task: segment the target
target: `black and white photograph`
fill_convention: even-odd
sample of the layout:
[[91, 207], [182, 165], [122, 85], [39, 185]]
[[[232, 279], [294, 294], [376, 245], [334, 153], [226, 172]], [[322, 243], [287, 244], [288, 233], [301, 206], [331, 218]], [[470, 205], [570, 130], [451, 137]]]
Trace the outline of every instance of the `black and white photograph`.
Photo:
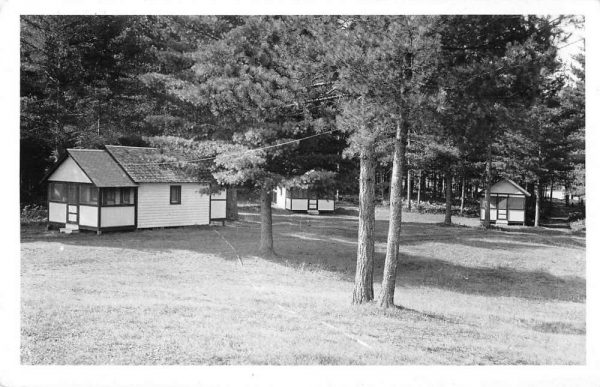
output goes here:
[[[7, 386], [40, 370], [59, 370], [67, 375], [72, 366], [119, 366], [123, 373], [140, 365], [167, 372], [170, 366], [201, 366], [198, 372], [234, 373], [238, 366], [257, 367], [258, 372], [311, 370], [361, 372], [383, 365], [396, 378], [412, 366], [468, 366], [467, 371], [504, 366], [533, 373], [520, 383], [549, 385], [544, 366], [590, 366], [589, 283], [598, 275], [589, 270], [593, 255], [586, 250], [588, 196], [586, 183], [586, 79], [590, 70], [586, 48], [591, 18], [581, 9], [570, 12], [403, 12], [397, 6], [388, 12], [239, 12], [152, 12], [141, 7], [134, 12], [33, 12], [26, 8], [10, 16], [18, 27], [14, 93], [6, 94], [18, 110], [3, 129], [15, 137], [10, 167], [15, 171], [4, 189], [14, 191], [16, 202], [4, 211], [19, 215], [19, 223], [6, 221], [16, 237], [15, 255], [7, 254], [14, 283], [16, 316], [4, 329], [14, 339], [16, 352], [7, 357], [19, 371], [0, 383]], [[552, 379], [559, 385], [595, 385], [599, 376], [565, 367], [568, 377]], [[276, 386], [295, 382], [282, 375]], [[216, 379], [203, 379], [205, 385], [225, 383]], [[334, 385], [325, 376], [316, 385]], [[489, 382], [499, 383], [502, 372]]]

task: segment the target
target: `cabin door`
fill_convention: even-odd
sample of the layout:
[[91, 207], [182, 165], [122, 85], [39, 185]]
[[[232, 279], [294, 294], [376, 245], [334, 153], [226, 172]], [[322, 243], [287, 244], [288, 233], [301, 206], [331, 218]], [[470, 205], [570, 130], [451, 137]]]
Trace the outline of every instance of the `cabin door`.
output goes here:
[[78, 224], [79, 216], [79, 207], [78, 202], [79, 192], [79, 188], [78, 184], [68, 184], [67, 201], [67, 223], [72, 224]]
[[497, 220], [507, 220], [507, 213], [508, 207], [507, 209], [508, 203], [508, 197], [498, 197], [497, 212]]
[[308, 210], [318, 210], [318, 199], [316, 194], [317, 193], [309, 192], [308, 197]]

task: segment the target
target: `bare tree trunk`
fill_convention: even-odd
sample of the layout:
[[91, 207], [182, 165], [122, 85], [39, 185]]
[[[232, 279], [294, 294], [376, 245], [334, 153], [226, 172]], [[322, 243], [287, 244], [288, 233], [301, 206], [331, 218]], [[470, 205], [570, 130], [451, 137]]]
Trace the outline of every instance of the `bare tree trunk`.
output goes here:
[[388, 231], [386, 255], [381, 290], [379, 297], [379, 306], [386, 308], [394, 305], [394, 295], [395, 291], [398, 261], [399, 240], [401, 228], [402, 213], [401, 186], [405, 165], [406, 137], [408, 126], [404, 119], [402, 123], [398, 122], [394, 147], [393, 168], [390, 193], [390, 211]]
[[417, 205], [420, 205], [421, 199], [421, 191], [423, 183], [422, 182], [423, 177], [423, 173], [421, 169], [419, 172], [419, 181], [417, 195]]
[[237, 188], [232, 187], [227, 189], [226, 194], [226, 218], [229, 220], [237, 220], [239, 216], [238, 212], [237, 199]]
[[460, 211], [460, 215], [463, 216], [464, 210], [465, 191], [465, 185], [466, 179], [463, 172], [461, 186], [461, 192]]
[[359, 214], [358, 237], [357, 262], [352, 304], [360, 304], [372, 301], [374, 297], [373, 284], [374, 248], [374, 238], [375, 212], [374, 200], [375, 200], [375, 154], [374, 144], [370, 144], [361, 151], [360, 158], [359, 199]]
[[446, 173], [445, 179], [446, 183], [445, 184], [446, 192], [445, 199], [446, 203], [445, 214], [444, 225], [451, 225], [452, 221], [451, 216], [452, 218], [452, 173], [449, 169]]
[[260, 193], [261, 227], [260, 252], [263, 256], [275, 256], [273, 245], [272, 220], [271, 197], [271, 187], [265, 185], [261, 186]]
[[484, 215], [484, 219], [482, 224], [485, 228], [489, 228], [491, 224], [490, 217], [490, 207], [491, 193], [490, 195], [491, 187], [491, 163], [492, 159], [491, 150], [491, 139], [487, 150], [486, 160], [485, 181]]
[[407, 195], [406, 193], [407, 203], [407, 210], [410, 211], [412, 207], [411, 204], [412, 184], [411, 173], [410, 169], [406, 171], [407, 177], [407, 185], [406, 189]]
[[541, 186], [538, 178], [538, 181], [536, 182], [534, 190], [535, 190], [535, 210], [534, 223], [534, 227], [539, 227], [540, 213], [541, 197], [540, 199], [541, 191]]

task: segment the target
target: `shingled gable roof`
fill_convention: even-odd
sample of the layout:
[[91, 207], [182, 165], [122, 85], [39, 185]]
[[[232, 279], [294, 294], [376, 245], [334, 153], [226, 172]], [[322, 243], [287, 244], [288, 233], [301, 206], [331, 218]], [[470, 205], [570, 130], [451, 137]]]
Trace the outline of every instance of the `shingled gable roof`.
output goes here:
[[134, 187], [137, 185], [125, 172], [106, 151], [102, 150], [74, 149], [67, 149], [68, 154], [83, 171], [94, 184], [98, 187]]
[[106, 145], [106, 149], [118, 163], [136, 183], [196, 183], [200, 181], [207, 182], [213, 179], [211, 173], [207, 170], [201, 170], [197, 176], [191, 176], [182, 169], [174, 164], [164, 162], [163, 154], [156, 148]]

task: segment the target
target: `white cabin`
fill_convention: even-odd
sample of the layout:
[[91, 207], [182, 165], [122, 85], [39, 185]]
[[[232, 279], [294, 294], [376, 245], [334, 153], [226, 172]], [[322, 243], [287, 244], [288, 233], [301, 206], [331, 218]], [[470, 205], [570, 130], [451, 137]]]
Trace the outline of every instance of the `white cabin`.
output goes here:
[[221, 189], [215, 193], [211, 186], [212, 176], [206, 170], [193, 177], [171, 164], [157, 162], [158, 150], [154, 148], [115, 146], [106, 146], [106, 150], [68, 149], [66, 155], [50, 170], [45, 179], [48, 183], [48, 220], [50, 225], [72, 229], [82, 229], [93, 230], [97, 232], [144, 228], [198, 225], [208, 225], [212, 220], [226, 220], [226, 189]]
[[[526, 199], [530, 194], [526, 190], [510, 179], [503, 179], [492, 185], [490, 192], [490, 222], [498, 224], [520, 224], [525, 225]], [[481, 220], [485, 219], [484, 197], [482, 198], [480, 216]]]
[[296, 188], [287, 188], [282, 186], [278, 186], [273, 190], [272, 205], [273, 207], [293, 211], [308, 211], [331, 212], [335, 210], [335, 199], [331, 196], [320, 195], [309, 190]]

